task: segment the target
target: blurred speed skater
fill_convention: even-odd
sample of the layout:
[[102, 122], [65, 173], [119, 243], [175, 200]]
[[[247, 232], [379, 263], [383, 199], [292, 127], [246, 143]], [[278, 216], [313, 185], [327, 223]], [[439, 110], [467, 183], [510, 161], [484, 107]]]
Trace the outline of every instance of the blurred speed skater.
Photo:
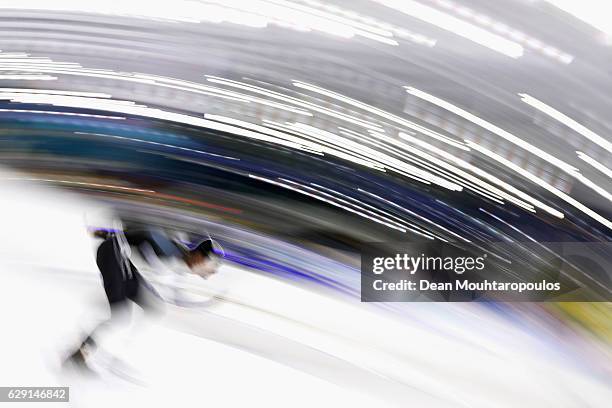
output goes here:
[[101, 273], [105, 292], [110, 308], [111, 316], [94, 330], [69, 357], [65, 362], [71, 362], [81, 368], [89, 370], [88, 357], [96, 347], [94, 339], [101, 328], [116, 325], [121, 316], [129, 315], [129, 299], [137, 304], [147, 313], [154, 313], [160, 309], [168, 299], [161, 295], [151, 283], [147, 281], [132, 261], [146, 263], [147, 267], [157, 274], [171, 274], [179, 277], [192, 274], [206, 279], [216, 273], [224, 252], [213, 239], [209, 237], [190, 247], [160, 228], [141, 228], [132, 230], [96, 230], [93, 235], [104, 240], [97, 249], [96, 262]]

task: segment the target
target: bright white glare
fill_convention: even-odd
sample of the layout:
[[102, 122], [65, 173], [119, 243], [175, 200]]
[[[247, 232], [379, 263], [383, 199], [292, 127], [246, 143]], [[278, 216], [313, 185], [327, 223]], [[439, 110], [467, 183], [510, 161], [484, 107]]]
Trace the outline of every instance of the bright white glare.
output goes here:
[[609, 7], [609, 2], [600, 0], [546, 0], [547, 2], [564, 11], [583, 21], [608, 35], [612, 35], [612, 19], [610, 18]]
[[521, 98], [522, 101], [537, 109], [570, 128], [606, 150], [612, 153], [612, 144], [599, 135], [562, 113], [558, 111], [550, 106], [527, 94], [518, 94]]
[[411, 0], [373, 0], [389, 7], [453, 33], [498, 52], [513, 58], [517, 58], [523, 56], [523, 47], [519, 44], [501, 37], [481, 28], [433, 8]]
[[57, 80], [57, 77], [46, 75], [11, 75], [7, 74], [5, 75], [0, 75], [0, 80]]
[[561, 51], [554, 47], [546, 44], [522, 32], [496, 20], [490, 17], [459, 5], [459, 4], [444, 0], [438, 0], [436, 5], [442, 8], [458, 14], [466, 18], [475, 22], [479, 25], [498, 33], [534, 50], [541, 53], [546, 56], [552, 58], [565, 64], [571, 63], [574, 58], [573, 56]]
[[75, 96], [89, 97], [96, 98], [111, 98], [111, 95], [102, 93], [80, 92], [57, 90], [34, 89], [14, 88], [0, 88], [0, 92], [5, 93], [17, 93], [40, 94], [58, 95]]

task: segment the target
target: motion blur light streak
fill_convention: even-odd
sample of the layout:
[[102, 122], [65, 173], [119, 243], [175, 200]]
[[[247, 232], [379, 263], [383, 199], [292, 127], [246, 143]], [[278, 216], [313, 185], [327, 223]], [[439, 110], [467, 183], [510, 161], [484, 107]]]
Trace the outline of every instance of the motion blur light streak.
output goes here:
[[0, 109], [0, 111], [6, 112], [25, 113], [31, 113], [49, 115], [65, 115], [72, 116], [87, 117], [107, 119], [113, 119], [120, 120], [126, 118], [121, 117], [102, 115], [88, 114], [68, 112], [61, 112], [40, 110], [20, 109]]
[[577, 169], [540, 149], [532, 145], [518, 137], [498, 127], [493, 124], [450, 103], [420, 90], [410, 87], [406, 87], [406, 91], [411, 94], [441, 107], [499, 136], [534, 154], [536, 154], [552, 164], [569, 173], [577, 172]]
[[[450, 161], [455, 163], [464, 168], [469, 170], [478, 175], [496, 184], [541, 208], [553, 215], [559, 218], [563, 218], [563, 214], [547, 205], [507, 184], [496, 177], [487, 173], [452, 155], [436, 147], [412, 137], [404, 133], [400, 133], [399, 137], [403, 139], [408, 140], [415, 144], [426, 148], [432, 151]], [[533, 207], [527, 205], [513, 197], [494, 187], [482, 182], [482, 180], [477, 179], [458, 169], [456, 171], [464, 177], [473, 180], [494, 193], [513, 202], [518, 205], [531, 211]]]
[[[388, 45], [397, 46], [398, 42], [392, 39], [393, 33], [375, 26], [365, 24], [353, 18], [347, 18], [293, 2], [274, 0], [254, 0], [247, 2], [236, 0], [212, 1], [201, 2], [193, 1], [176, 1], [170, 8], [160, 3], [145, 10], [132, 2], [112, 3], [95, 1], [84, 4], [69, 0], [59, 0], [50, 5], [47, 1], [33, 0], [16, 2], [6, 1], [1, 7], [8, 8], [42, 10], [91, 12], [151, 19], [156, 20], [168, 20], [187, 23], [198, 23], [202, 22], [219, 23], [227, 22], [255, 28], [264, 28], [271, 24], [286, 28], [292, 28], [298, 31], [318, 31], [344, 38], [359, 36]], [[399, 29], [391, 29], [398, 34], [415, 42], [430, 45], [432, 41], [421, 35], [409, 33]], [[351, 13], [344, 12], [345, 17]]]
[[469, 146], [488, 156], [510, 168], [536, 184], [544, 188], [560, 198], [609, 228], [612, 229], [612, 222], [611, 222], [597, 213], [593, 211], [574, 199], [563, 193], [544, 181], [519, 167], [509, 161], [498, 155], [478, 145], [478, 144], [466, 141]]
[[3, 180], [16, 180], [33, 181], [53, 183], [73, 184], [74, 185], [94, 187], [99, 187], [111, 189], [115, 189], [131, 191], [143, 193], [143, 192], [150, 193], [155, 193], [154, 191], [142, 189], [111, 185], [92, 183], [63, 180], [40, 179], [34, 178], [6, 178]]
[[462, 36], [474, 42], [482, 45], [513, 58], [517, 58], [523, 56], [523, 48], [518, 44], [503, 38], [471, 24], [449, 15], [414, 1], [408, 0], [373, 0], [377, 2], [405, 13], [458, 35]]
[[380, 125], [363, 121], [359, 119], [325, 107], [284, 95], [255, 86], [220, 78], [211, 77], [207, 77], [207, 80], [213, 82], [223, 84], [227, 86], [234, 87], [269, 96], [273, 98], [287, 101], [296, 105], [304, 107], [330, 116], [339, 119], [374, 130], [380, 130]]
[[[394, 223], [392, 224], [381, 220], [375, 217], [372, 217], [365, 214], [349, 207], [344, 206], [337, 202], [303, 190], [283, 183], [276, 182], [276, 181], [252, 175], [249, 175], [249, 177], [279, 186], [285, 188], [289, 189], [314, 198], [321, 201], [325, 202], [361, 216], [367, 218], [371, 220], [402, 232], [406, 232], [406, 229]], [[301, 186], [307, 188], [307, 186]], [[344, 200], [338, 200], [341, 202]]]
[[99, 93], [83, 92], [74, 92], [59, 90], [30, 89], [8, 88], [0, 88], [0, 92], [5, 93], [15, 93], [38, 94], [61, 95], [73, 96], [77, 96], [97, 98], [111, 98], [111, 95]]
[[583, 153], [578, 151], [577, 153], [579, 158], [583, 160], [594, 167], [595, 168], [609, 177], [612, 178], [612, 170], [611, 170], [603, 165], [602, 164], [591, 157]]
[[[311, 183], [312, 186], [332, 192], [347, 199], [351, 201], [356, 202], [363, 206], [368, 207], [376, 212], [368, 211], [368, 213], [373, 214], [380, 213], [386, 216], [394, 219], [400, 222], [401, 224], [397, 224], [415, 233], [425, 237], [429, 239], [434, 239], [434, 236], [429, 235], [419, 231], [414, 228], [420, 228], [416, 225], [412, 225], [409, 227], [403, 224], [407, 221], [394, 215], [361, 201], [357, 199], [341, 193], [337, 191], [332, 190], [326, 187], [313, 183]], [[436, 238], [443, 240], [441, 237], [437, 237]]]
[[470, 242], [469, 240], [441, 226], [430, 220], [402, 207], [395, 203], [391, 202], [376, 195], [358, 188], [358, 192], [359, 191], [376, 198], [402, 210], [420, 219], [432, 224], [441, 229], [461, 239], [466, 242]]
[[109, 137], [121, 140], [127, 140], [137, 142], [144, 143], [177, 149], [193, 152], [200, 154], [213, 156], [231, 160], [240, 160], [240, 159], [232, 157], [220, 155], [199, 150], [178, 146], [168, 144], [164, 143], [160, 143], [152, 141], [136, 139], [113, 135], [107, 135], [94, 133], [76, 132], [74, 133], [76, 134], [91, 135], [105, 137]]
[[477, 24], [510, 38], [515, 41], [527, 47], [540, 51], [544, 55], [556, 59], [564, 64], [568, 64], [572, 62], [574, 58], [573, 56], [562, 52], [552, 46], [548, 46], [518, 30], [512, 28], [507, 25], [496, 20], [486, 15], [478, 13], [466, 7], [448, 0], [428, 0], [442, 8], [453, 11], [462, 18], [466, 18], [472, 20]]
[[469, 150], [461, 143], [444, 136], [411, 122], [381, 110], [342, 95], [311, 85], [298, 82], [292, 83], [297, 87], [302, 88], [326, 95], [334, 98], [385, 118], [401, 125], [409, 127], [435, 139], [439, 140], [455, 147], [465, 150]]
[[55, 80], [58, 78], [56, 77], [45, 75], [0, 75], [0, 79], [5, 80]]
[[594, 132], [546, 104], [531, 96], [526, 94], [519, 94], [523, 102], [528, 104], [541, 111], [562, 123], [579, 133], [594, 143], [605, 149], [612, 154], [612, 144]]

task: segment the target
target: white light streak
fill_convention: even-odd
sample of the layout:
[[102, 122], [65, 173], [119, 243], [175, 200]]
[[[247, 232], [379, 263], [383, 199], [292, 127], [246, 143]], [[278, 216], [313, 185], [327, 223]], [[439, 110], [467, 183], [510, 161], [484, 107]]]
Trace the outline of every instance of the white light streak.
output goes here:
[[377, 115], [400, 125], [405, 126], [457, 148], [464, 150], [469, 150], [463, 143], [456, 141], [409, 121], [385, 111], [332, 91], [313, 85], [297, 81], [293, 81], [294, 86], [312, 91], [336, 99], [340, 101]]
[[410, 0], [374, 0], [377, 2], [394, 9], [460, 36], [498, 52], [513, 58], [517, 58], [523, 56], [523, 47], [519, 44], [492, 33], [477, 26], [423, 4]]
[[57, 90], [34, 89], [22, 88], [0, 88], [0, 92], [5, 93], [15, 93], [38, 94], [58, 95], [75, 96], [87, 97], [98, 98], [111, 98], [111, 95], [102, 93], [80, 92]]
[[375, 194], [367, 191], [357, 187], [357, 190], [365, 194], [380, 200], [401, 210], [415, 217], [435, 226], [436, 227], [464, 241], [469, 243], [471, 241], [452, 231], [443, 226], [440, 225], [431, 220], [393, 202]]
[[587, 128], [571, 118], [548, 105], [527, 94], [518, 94], [521, 98], [522, 101], [544, 113], [568, 127], [609, 152], [612, 153], [612, 144], [601, 136]]
[[0, 109], [0, 112], [28, 113], [51, 115], [75, 116], [86, 117], [90, 117], [106, 119], [121, 120], [125, 119], [124, 117], [108, 116], [104, 115], [88, 114], [69, 112], [48, 111], [42, 110], [37, 110], [15, 109]]
[[[515, 195], [541, 209], [558, 218], [565, 218], [562, 213], [531, 196], [517, 189], [511, 185], [483, 170], [435, 146], [406, 134], [400, 132], [400, 137], [433, 152], [443, 158], [481, 177]], [[525, 208], [525, 204], [518, 202], [514, 197], [506, 195], [503, 191], [500, 191], [485, 183], [480, 183], [481, 186], [492, 189], [492, 191], [500, 195], [510, 201]], [[474, 182], [481, 182], [477, 178]]]
[[[3, 0], [0, 8], [12, 8], [26, 10], [48, 10], [58, 12], [78, 12], [111, 15], [159, 21], [166, 21], [188, 23], [230, 23], [252, 28], [263, 28], [273, 25], [302, 32], [319, 32], [345, 39], [360, 37], [397, 47], [398, 43], [394, 38], [394, 29], [381, 29], [381, 23], [377, 26], [352, 18], [346, 12], [343, 16], [293, 2], [281, 0], [210, 0], [203, 2], [176, 0], [171, 3], [158, 2], [147, 7], [131, 1], [111, 2], [103, 0], [89, 0], [85, 2], [70, 0]], [[420, 41], [410, 38], [414, 42], [428, 45], [434, 40]]]
[[120, 136], [95, 133], [81, 132], [74, 132], [75, 134], [90, 135], [96, 136], [107, 137], [116, 139], [149, 144], [155, 145], [187, 151], [190, 151], [195, 153], [228, 159], [233, 160], [240, 160], [240, 159], [228, 156], [221, 155], [194, 149], [178, 146], [162, 143], [151, 141], [131, 138]]
[[317, 195], [292, 186], [287, 184], [278, 182], [270, 179], [249, 174], [249, 177], [255, 179], [262, 181], [297, 192], [327, 203], [358, 215], [384, 225], [388, 227], [405, 233], [407, 231], [405, 229], [370, 216], [362, 213], [352, 208], [344, 206], [336, 202]]
[[578, 169], [538, 148], [535, 146], [481, 118], [458, 107], [444, 100], [412, 87], [405, 87], [408, 93], [427, 101], [451, 112], [487, 130], [520, 147], [567, 172], [569, 174], [575, 173]]
[[207, 80], [214, 83], [224, 84], [224, 85], [268, 96], [269, 97], [291, 103], [297, 106], [300, 106], [313, 111], [319, 112], [332, 117], [370, 129], [378, 131], [382, 131], [381, 127], [376, 124], [330, 109], [324, 107], [313, 103], [308, 102], [260, 87], [232, 80], [206, 75]]
[[143, 189], [128, 187], [113, 185], [95, 183], [74, 181], [66, 180], [44, 179], [40, 178], [2, 178], [2, 180], [19, 181], [30, 181], [52, 183], [59, 183], [64, 184], [81, 186], [102, 188], [115, 189], [138, 192], [145, 193], [155, 193], [154, 190]]
[[552, 186], [540, 178], [523, 169], [519, 166], [489, 150], [475, 143], [466, 140], [466, 143], [472, 148], [513, 170], [529, 180], [543, 188], [574, 207], [590, 217], [611, 229], [612, 229], [612, 222], [611, 222], [597, 213], [571, 197]]
[[610, 178], [612, 178], [612, 170], [608, 168], [596, 160], [584, 153], [579, 151], [577, 151], [578, 157], [598, 170]]
[[[377, 213], [383, 214], [389, 218], [395, 220], [396, 224], [412, 232], [427, 238], [430, 239], [435, 239], [434, 236], [424, 233], [415, 229], [420, 227], [416, 225], [410, 225], [412, 226], [405, 225], [406, 221], [401, 218], [381, 209], [375, 207], [369, 204], [356, 199], [347, 195], [315, 183], [310, 183], [311, 185], [320, 189], [326, 190], [332, 193], [343, 197], [346, 199], [357, 203], [361, 206], [369, 208], [374, 211], [364, 210], [367, 212], [374, 215], [378, 215]], [[289, 182], [291, 181], [284, 179], [280, 179]], [[358, 205], [357, 208], [361, 209]]]
[[0, 74], [0, 80], [43, 80], [47, 81], [52, 80], [57, 80], [58, 78], [53, 76], [45, 75], [34, 75], [18, 74], [14, 75], [6, 74]]

